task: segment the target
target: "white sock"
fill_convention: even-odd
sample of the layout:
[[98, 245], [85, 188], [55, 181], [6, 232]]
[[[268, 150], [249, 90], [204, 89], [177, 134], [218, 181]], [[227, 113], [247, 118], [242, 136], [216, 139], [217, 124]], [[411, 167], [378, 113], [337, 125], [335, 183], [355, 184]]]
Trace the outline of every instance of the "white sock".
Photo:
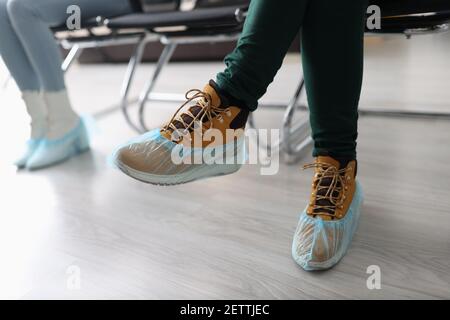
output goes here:
[[47, 107], [48, 113], [47, 112], [48, 129], [46, 135], [47, 139], [58, 139], [62, 137], [68, 133], [75, 128], [78, 124], [80, 119], [76, 112], [72, 108], [68, 94], [66, 90], [59, 91], [53, 92], [44, 91], [43, 96]]
[[21, 93], [24, 101], [29, 115], [31, 119], [31, 139], [37, 139], [45, 137], [47, 129], [47, 108], [44, 99], [42, 95], [39, 91], [25, 91]]

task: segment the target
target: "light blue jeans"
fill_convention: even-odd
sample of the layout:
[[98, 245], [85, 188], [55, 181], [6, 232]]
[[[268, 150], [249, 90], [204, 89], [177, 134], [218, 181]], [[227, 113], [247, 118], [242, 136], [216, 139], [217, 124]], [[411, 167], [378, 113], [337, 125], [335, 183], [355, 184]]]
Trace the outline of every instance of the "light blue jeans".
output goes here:
[[65, 89], [64, 76], [61, 70], [62, 57], [50, 28], [64, 24], [69, 17], [66, 9], [73, 4], [81, 8], [81, 21], [98, 16], [110, 17], [130, 13], [132, 9], [129, 0], [0, 0], [0, 54], [21, 91], [36, 91], [40, 90], [53, 91], [59, 91]]

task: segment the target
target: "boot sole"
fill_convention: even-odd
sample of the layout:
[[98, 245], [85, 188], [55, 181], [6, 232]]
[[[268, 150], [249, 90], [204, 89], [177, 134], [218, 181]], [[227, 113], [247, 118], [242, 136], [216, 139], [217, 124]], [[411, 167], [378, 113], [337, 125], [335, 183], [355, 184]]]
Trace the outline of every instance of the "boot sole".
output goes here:
[[[122, 163], [118, 162], [116, 164], [119, 169], [125, 174], [130, 177], [141, 182], [154, 185], [163, 186], [171, 186], [184, 184], [195, 181], [210, 178], [228, 175], [238, 172], [242, 165], [213, 165], [205, 166], [205, 170], [200, 170], [199, 174], [195, 175], [190, 174], [190, 173], [174, 175], [169, 176], [165, 175], [157, 175], [149, 174], [139, 171], [133, 169]], [[230, 167], [227, 169], [222, 167]]]

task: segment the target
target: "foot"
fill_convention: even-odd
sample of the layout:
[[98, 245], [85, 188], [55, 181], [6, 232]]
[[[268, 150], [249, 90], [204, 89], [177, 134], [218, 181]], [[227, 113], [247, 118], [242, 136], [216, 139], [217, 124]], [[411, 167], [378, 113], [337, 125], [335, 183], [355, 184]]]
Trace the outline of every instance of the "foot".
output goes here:
[[292, 255], [295, 261], [305, 270], [323, 270], [333, 267], [345, 254], [350, 244], [357, 227], [360, 215], [360, 208], [363, 198], [362, 190], [356, 179], [356, 161], [351, 161], [343, 165], [338, 161], [330, 157], [318, 157], [314, 164], [304, 166], [308, 168], [315, 168], [315, 175], [313, 179], [310, 201], [306, 209], [302, 212], [298, 226], [295, 233], [292, 248]]
[[56, 139], [51, 139], [47, 138], [40, 140], [32, 155], [28, 160], [25, 165], [27, 169], [34, 170], [50, 166], [66, 160], [89, 149], [89, 139], [84, 119], [79, 119], [77, 126], [60, 138]]
[[118, 150], [114, 156], [116, 165], [126, 174], [138, 180], [148, 183], [162, 185], [176, 185], [204, 178], [234, 173], [242, 166], [244, 154], [244, 130], [249, 112], [236, 106], [229, 105], [226, 98], [219, 94], [215, 84], [212, 80], [203, 90], [191, 90], [186, 95], [187, 102], [181, 106], [169, 122], [161, 128], [149, 132], [139, 137]]
[[26, 142], [26, 144], [24, 149], [22, 152], [21, 156], [16, 160], [14, 164], [20, 169], [26, 168], [26, 164], [37, 148], [42, 139], [31, 139]]
[[15, 162], [15, 165], [20, 169], [25, 167], [27, 162], [30, 158], [36, 149], [40, 142], [45, 136], [47, 131], [48, 126], [47, 117], [47, 109], [41, 92], [37, 91], [23, 91], [22, 94], [22, 98], [24, 102], [31, 121], [30, 124], [30, 132], [31, 136], [25, 145], [21, 155]]

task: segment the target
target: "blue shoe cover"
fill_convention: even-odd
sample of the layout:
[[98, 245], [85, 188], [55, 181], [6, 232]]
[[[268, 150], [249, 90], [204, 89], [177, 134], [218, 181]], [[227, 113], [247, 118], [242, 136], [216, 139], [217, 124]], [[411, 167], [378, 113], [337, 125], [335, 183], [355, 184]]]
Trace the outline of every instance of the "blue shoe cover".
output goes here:
[[41, 140], [35, 151], [26, 164], [26, 168], [30, 170], [34, 170], [50, 166], [66, 160], [71, 157], [86, 151], [90, 148], [89, 137], [85, 118], [81, 118], [79, 124], [62, 138], [54, 140], [45, 139]]
[[41, 141], [41, 139], [31, 139], [26, 142], [25, 148], [22, 152], [22, 155], [15, 161], [15, 165], [19, 168], [23, 168], [25, 167], [27, 162], [37, 148], [38, 146]]
[[185, 183], [196, 180], [209, 177], [230, 174], [239, 170], [245, 160], [245, 147], [244, 138], [239, 138], [236, 142], [214, 147], [199, 148], [187, 147], [169, 140], [162, 136], [159, 129], [155, 129], [130, 141], [126, 144], [118, 148], [112, 157], [115, 165], [126, 174], [138, 180], [148, 183], [160, 185], [173, 185]]
[[334, 220], [324, 221], [319, 217], [313, 218], [306, 213], [306, 210], [302, 212], [297, 229], [296, 229], [292, 246], [292, 254], [293, 258], [303, 269], [308, 271], [329, 269], [339, 262], [339, 261], [345, 254], [351, 243], [354, 234], [357, 228], [360, 216], [360, 210], [363, 200], [363, 193], [360, 184], [356, 181], [356, 190], [351, 204], [345, 217], [339, 220]]

